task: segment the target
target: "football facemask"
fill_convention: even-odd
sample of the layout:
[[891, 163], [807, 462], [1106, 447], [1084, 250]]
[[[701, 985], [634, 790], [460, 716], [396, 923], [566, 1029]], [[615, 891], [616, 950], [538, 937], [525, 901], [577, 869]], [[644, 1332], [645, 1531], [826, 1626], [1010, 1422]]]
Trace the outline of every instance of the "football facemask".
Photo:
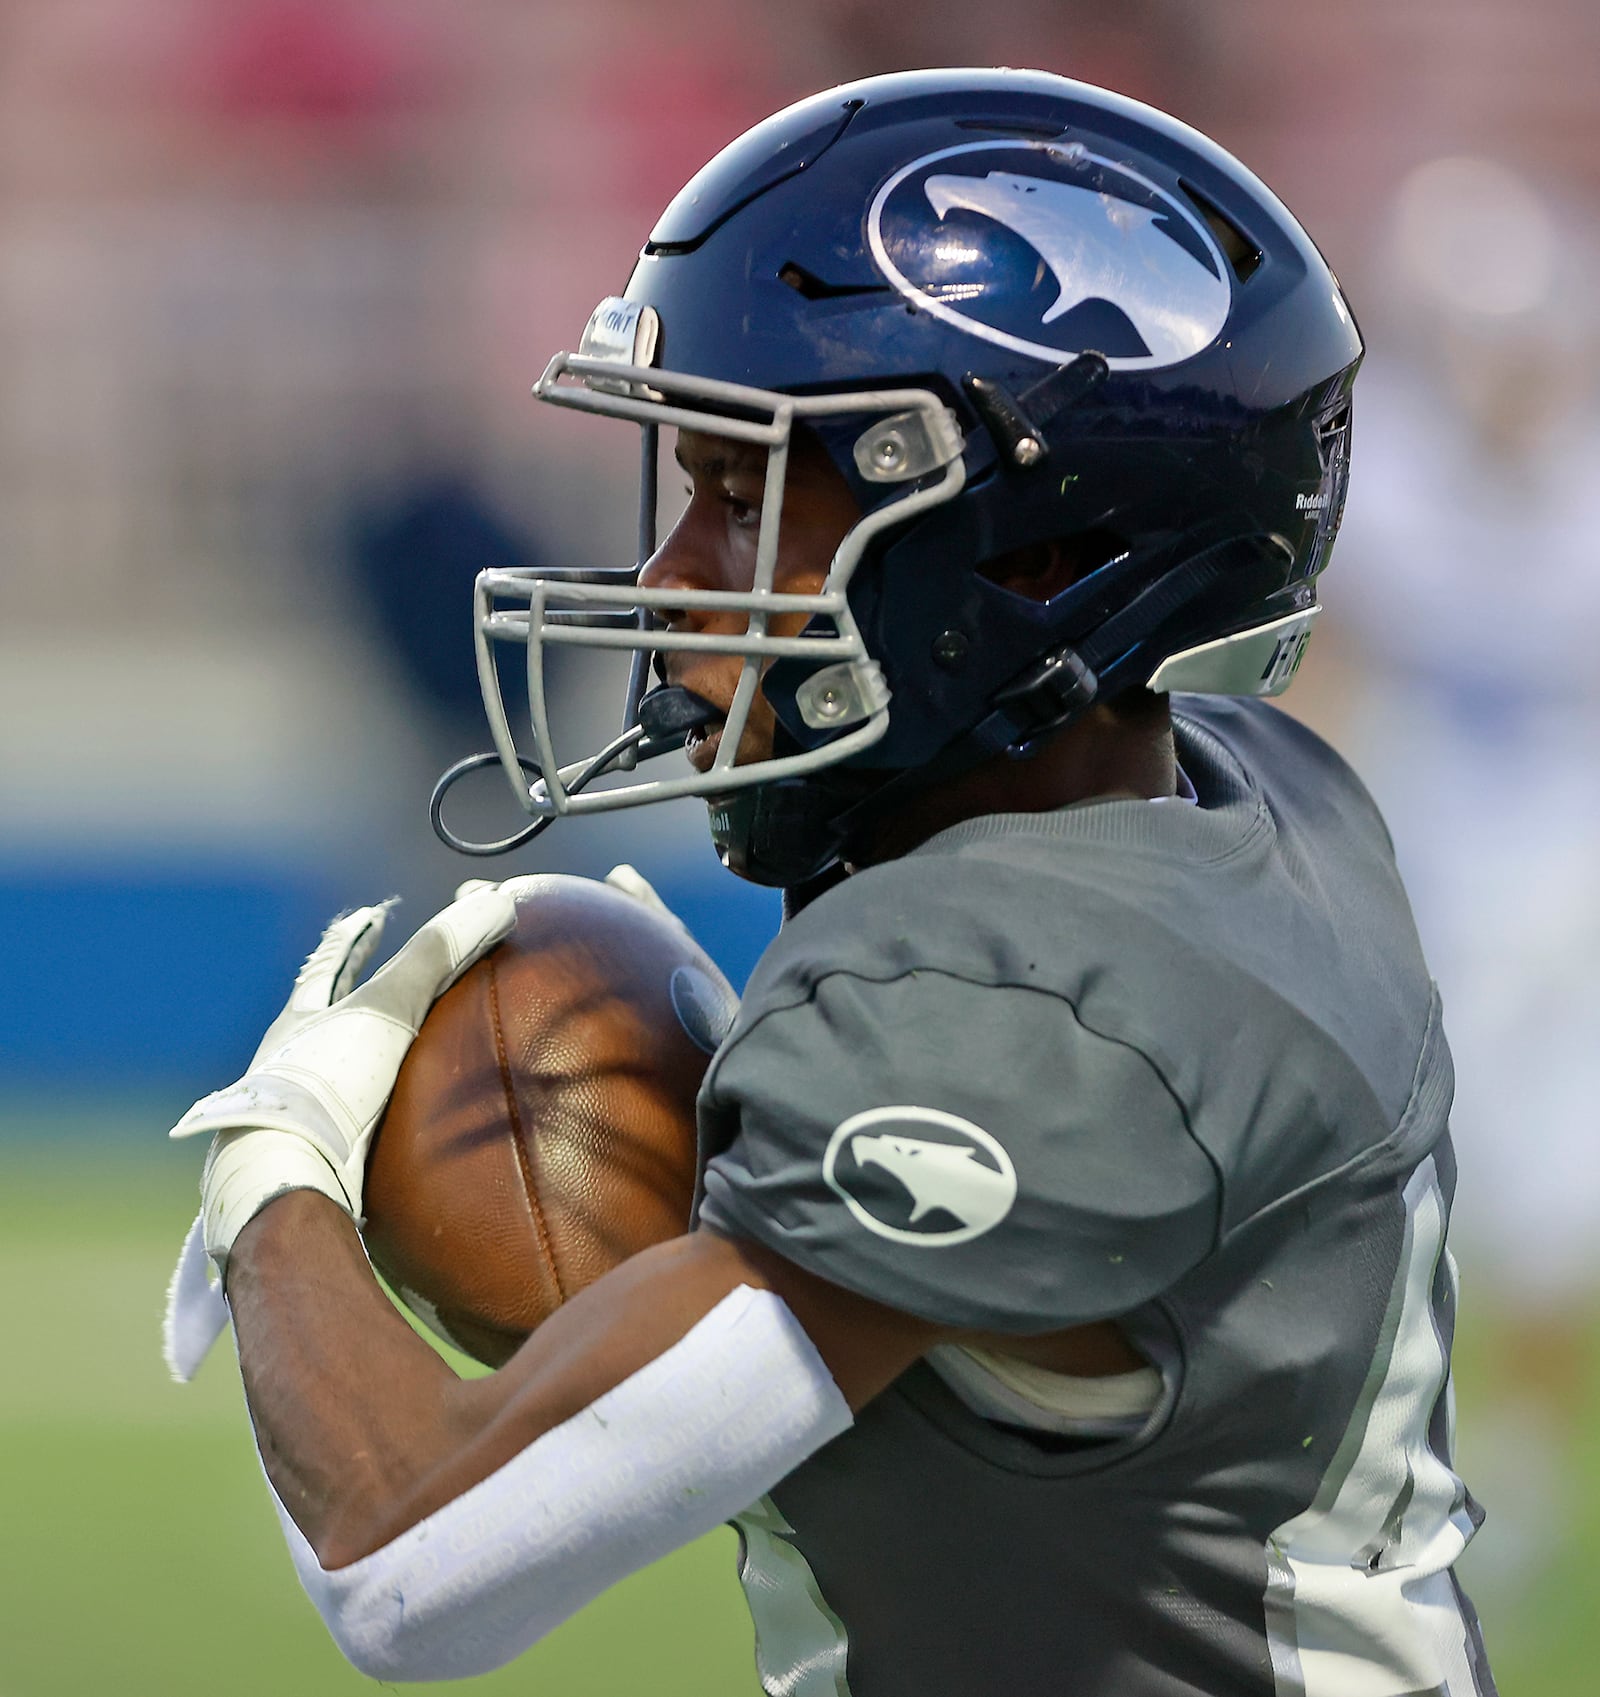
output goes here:
[[[533, 390], [545, 402], [634, 422], [642, 428], [638, 560], [633, 566], [485, 570], [475, 581], [476, 665], [495, 750], [456, 763], [436, 785], [431, 811], [435, 830], [450, 846], [468, 854], [496, 854], [523, 845], [557, 817], [619, 809], [687, 796], [710, 798], [839, 765], [880, 739], [888, 727], [889, 693], [881, 669], [868, 653], [847, 598], [852, 575], [878, 534], [958, 495], [964, 485], [963, 435], [952, 411], [929, 389], [905, 387], [798, 397], [734, 383], [673, 373], [652, 365], [659, 325], [652, 308], [610, 298], [593, 313], [577, 353], [557, 353]], [[739, 591], [646, 588], [637, 581], [657, 542], [657, 456], [662, 425], [753, 444], [766, 449], [764, 489], [751, 586]], [[841, 540], [819, 593], [804, 595], [775, 590], [789, 453], [796, 426], [846, 416], [865, 420], [852, 448], [857, 471], [868, 485], [906, 488], [864, 514]], [[553, 651], [571, 647], [626, 652], [631, 658], [620, 732], [604, 747], [574, 761], [558, 750], [547, 675]], [[739, 763], [739, 749], [764, 672], [776, 660], [801, 662], [810, 673], [795, 692], [795, 706], [815, 745]], [[499, 842], [461, 839], [442, 819], [443, 798], [465, 773], [498, 762], [529, 825]], [[656, 658], [675, 651], [736, 656], [742, 664], [727, 714], [680, 687], [647, 688]], [[691, 730], [723, 719], [719, 746], [708, 771], [627, 781], [591, 790], [597, 780], [682, 748]], [[527, 684], [528, 722], [520, 745], [507, 702], [502, 667], [511, 651], [520, 651]], [[731, 634], [665, 628], [668, 614], [736, 615]], [[803, 617], [801, 635], [773, 635], [775, 621]]]

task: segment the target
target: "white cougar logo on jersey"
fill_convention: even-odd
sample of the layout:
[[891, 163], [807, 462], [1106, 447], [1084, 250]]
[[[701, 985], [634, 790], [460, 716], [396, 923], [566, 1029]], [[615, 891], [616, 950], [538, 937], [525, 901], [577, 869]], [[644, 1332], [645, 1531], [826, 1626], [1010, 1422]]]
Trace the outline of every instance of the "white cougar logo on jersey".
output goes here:
[[[1016, 1173], [1008, 1154], [992, 1136], [968, 1120], [916, 1105], [873, 1109], [844, 1121], [832, 1134], [824, 1162], [824, 1178], [859, 1222], [877, 1235], [926, 1247], [966, 1241], [992, 1229], [1009, 1213], [1017, 1193]], [[911, 1200], [910, 1212], [885, 1200], [882, 1185], [863, 1182], [870, 1166], [890, 1174]], [[917, 1226], [932, 1215], [955, 1219], [956, 1227]]]
[[913, 1196], [914, 1204], [910, 1219], [913, 1225], [934, 1208], [941, 1208], [959, 1218], [965, 1226], [992, 1224], [1008, 1210], [1014, 1190], [1003, 1174], [976, 1163], [974, 1149], [887, 1135], [857, 1135], [851, 1139], [851, 1151], [858, 1165], [875, 1164], [887, 1169]]

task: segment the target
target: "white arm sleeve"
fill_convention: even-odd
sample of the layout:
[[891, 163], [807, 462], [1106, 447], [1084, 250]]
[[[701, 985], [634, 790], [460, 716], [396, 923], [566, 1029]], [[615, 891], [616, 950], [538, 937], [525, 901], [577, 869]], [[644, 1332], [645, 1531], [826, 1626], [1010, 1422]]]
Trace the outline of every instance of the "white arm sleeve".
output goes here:
[[379, 1550], [341, 1569], [325, 1571], [280, 1501], [279, 1513], [302, 1583], [346, 1657], [376, 1680], [411, 1681], [471, 1676], [505, 1664], [619, 1579], [716, 1527], [753, 1503], [804, 1459], [851, 1425], [850, 1410], [812, 1344], [779, 1296], [742, 1285], [697, 1323], [681, 1341], [568, 1421], [544, 1434], [489, 1477]]

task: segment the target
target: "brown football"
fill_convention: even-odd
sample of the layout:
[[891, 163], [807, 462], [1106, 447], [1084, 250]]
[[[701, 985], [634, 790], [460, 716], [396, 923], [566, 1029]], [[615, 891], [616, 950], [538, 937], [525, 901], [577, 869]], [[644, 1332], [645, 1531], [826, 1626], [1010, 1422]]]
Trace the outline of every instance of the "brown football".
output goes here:
[[488, 1366], [501, 1365], [554, 1308], [628, 1256], [687, 1230], [695, 1170], [695, 1097], [707, 1065], [737, 1006], [735, 992], [681, 925], [627, 893], [586, 878], [539, 875], [518, 900], [515, 930], [434, 1004], [404, 1064], [368, 1163], [364, 1238], [372, 1262], [406, 1304], [441, 1336]]

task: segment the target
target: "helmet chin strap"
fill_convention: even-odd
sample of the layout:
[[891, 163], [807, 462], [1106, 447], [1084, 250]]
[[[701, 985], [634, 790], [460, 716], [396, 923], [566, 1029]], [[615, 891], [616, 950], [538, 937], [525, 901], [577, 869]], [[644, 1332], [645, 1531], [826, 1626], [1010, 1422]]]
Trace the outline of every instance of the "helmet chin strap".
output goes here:
[[[1019, 761], [1035, 753], [1049, 732], [1036, 726], [1021, 736], [1016, 722], [1000, 711], [945, 747], [935, 759], [919, 767], [873, 771], [835, 768], [807, 778], [782, 779], [708, 799], [711, 837], [723, 864], [750, 882], [788, 890], [817, 879], [864, 846], [867, 834], [888, 812], [1006, 752]], [[1087, 689], [1078, 706], [1054, 716], [1051, 732], [1080, 715], [1095, 699], [1094, 673], [1086, 671]], [[997, 725], [1006, 727], [997, 741]]]
[[1247, 535], [1218, 542], [1174, 566], [1076, 645], [1049, 651], [995, 696], [993, 710], [923, 766], [888, 771], [836, 768], [805, 778], [781, 780], [708, 799], [712, 839], [725, 866], [754, 883], [787, 888], [816, 879], [862, 843], [865, 833], [890, 810], [999, 756], [1024, 761], [1092, 705], [1148, 678], [1152, 669], [1139, 649], [1161, 626], [1227, 574], [1283, 545], [1274, 537]]
[[979, 741], [975, 732], [956, 740], [931, 762], [916, 768], [888, 770], [831, 769], [807, 778], [782, 779], [708, 799], [712, 840], [724, 865], [751, 882], [788, 890], [818, 878], [863, 845], [866, 834], [886, 813], [940, 783], [954, 779], [992, 757], [995, 751]]
[[759, 885], [786, 889], [813, 879], [840, 860], [846, 839], [835, 827], [836, 803], [819, 782], [787, 779], [707, 798], [711, 836], [723, 865], [743, 878]]

